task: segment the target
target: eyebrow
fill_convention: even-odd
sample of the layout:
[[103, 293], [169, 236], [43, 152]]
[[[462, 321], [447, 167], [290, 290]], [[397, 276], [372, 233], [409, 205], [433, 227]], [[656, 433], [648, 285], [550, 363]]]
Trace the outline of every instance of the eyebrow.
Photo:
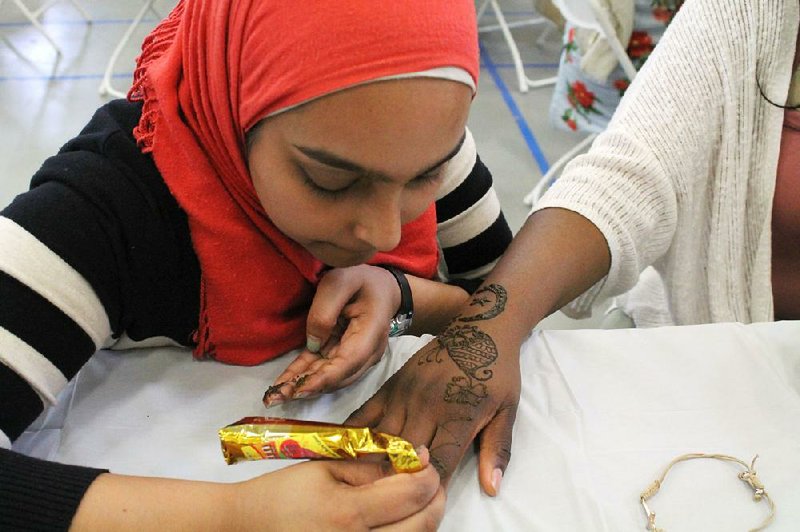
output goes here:
[[[369, 169], [363, 166], [321, 149], [318, 149], [296, 145], [292, 145], [298, 150], [308, 157], [327, 166], [351, 172], [374, 176], [386, 180], [390, 179], [387, 175], [381, 172]], [[447, 154], [444, 158], [422, 171], [417, 175], [424, 175], [438, 168], [453, 158], [461, 149], [465, 141], [466, 132], [461, 138], [453, 150]]]

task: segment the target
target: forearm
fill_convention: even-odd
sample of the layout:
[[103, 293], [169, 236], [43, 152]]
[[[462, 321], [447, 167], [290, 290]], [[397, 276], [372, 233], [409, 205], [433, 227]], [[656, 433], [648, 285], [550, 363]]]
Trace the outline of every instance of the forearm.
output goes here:
[[520, 342], [540, 320], [564, 306], [604, 277], [610, 269], [610, 254], [605, 237], [589, 220], [571, 211], [556, 208], [539, 211], [530, 216], [503, 257], [485, 281], [484, 286], [495, 284], [502, 286], [507, 295], [505, 311], [492, 319], [482, 322], [482, 327], [494, 329], [503, 335]]
[[463, 306], [469, 300], [469, 294], [462, 288], [436, 281], [419, 278], [412, 276], [407, 276], [411, 288], [414, 305], [414, 317], [409, 333], [414, 335], [429, 334], [437, 334], [458, 314]]
[[235, 494], [236, 484], [226, 484], [158, 478], [137, 477], [111, 474], [104, 474], [97, 478], [89, 488], [81, 502], [70, 529], [75, 531], [94, 530], [216, 530], [236, 528]]

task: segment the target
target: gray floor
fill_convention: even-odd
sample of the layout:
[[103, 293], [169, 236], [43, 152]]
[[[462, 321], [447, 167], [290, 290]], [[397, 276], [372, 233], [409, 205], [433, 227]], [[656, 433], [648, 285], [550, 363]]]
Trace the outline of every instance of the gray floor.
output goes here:
[[[0, 5], [0, 143], [0, 159], [3, 170], [0, 180], [0, 206], [5, 205], [26, 189], [31, 176], [43, 161], [80, 130], [96, 109], [106, 101], [97, 91], [109, 56], [143, 2], [114, 0], [76, 0], [90, 14], [93, 24], [86, 24], [69, 0], [60, 0], [42, 15], [43, 26], [65, 53], [59, 59], [50, 45], [8, 0]], [[538, 181], [545, 169], [581, 139], [580, 135], [555, 130], [548, 122], [547, 111], [552, 88], [531, 89], [526, 95], [519, 92], [508, 46], [499, 32], [481, 34], [482, 64], [479, 92], [474, 103], [470, 123], [481, 156], [493, 173], [502, 205], [515, 232], [525, 220], [528, 210], [521, 200]], [[553, 25], [543, 24], [513, 30], [530, 78], [554, 76], [560, 49], [560, 34]], [[156, 16], [149, 13], [120, 57], [114, 72], [114, 85], [124, 91], [129, 85], [139, 43], [156, 22]], [[501, 4], [510, 22], [534, 16], [531, 0], [502, 0]], [[571, 320], [558, 313], [541, 324], [548, 328], [577, 328], [598, 326], [599, 317], [581, 321]], [[165, 16], [175, 0], [156, 1], [157, 11]], [[31, 9], [41, 4], [41, 0], [23, 0]], [[492, 14], [486, 14], [481, 23], [493, 23]]]

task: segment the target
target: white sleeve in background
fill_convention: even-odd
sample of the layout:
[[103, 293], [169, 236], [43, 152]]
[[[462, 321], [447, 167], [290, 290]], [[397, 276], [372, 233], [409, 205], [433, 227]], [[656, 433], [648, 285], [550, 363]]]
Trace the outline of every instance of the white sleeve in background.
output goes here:
[[782, 101], [788, 90], [798, 19], [798, 2], [729, 0], [689, 0], [681, 9], [626, 94], [608, 128], [597, 139], [588, 154], [576, 158], [533, 209], [559, 207], [579, 213], [597, 226], [606, 238], [612, 256], [609, 276], [572, 304], [573, 314], [586, 315], [596, 297], [620, 294], [633, 288], [645, 266], [653, 265], [662, 277], [673, 322], [681, 324], [715, 321], [764, 321], [772, 318], [770, 275], [770, 216], [783, 112], [767, 103], [758, 92], [756, 77], [773, 100]]

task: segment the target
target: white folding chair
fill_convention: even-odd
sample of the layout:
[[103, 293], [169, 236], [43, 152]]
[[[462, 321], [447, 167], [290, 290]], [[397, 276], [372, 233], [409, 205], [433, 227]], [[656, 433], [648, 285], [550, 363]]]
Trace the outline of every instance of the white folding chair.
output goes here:
[[114, 68], [120, 55], [130, 40], [134, 32], [149, 10], [160, 20], [162, 17], [154, 8], [155, 0], [145, 0], [141, 8], [134, 18], [132, 22], [128, 27], [113, 52], [108, 62], [100, 85], [98, 90], [101, 96], [112, 96], [118, 98], [125, 98], [126, 94], [114, 88], [111, 82]]
[[[64, 0], [48, 0], [41, 5], [38, 9], [31, 11], [31, 14], [38, 20], [44, 12], [55, 4]], [[75, 0], [66, 0], [77, 10], [87, 23], [87, 24], [91, 24], [91, 18], [81, 5]]]
[[[558, 7], [565, 19], [577, 27], [584, 28], [598, 32], [605, 39], [628, 78], [632, 81], [636, 75], [637, 71], [626, 51], [626, 47], [618, 38], [615, 31], [606, 5], [599, 0], [553, 0], [554, 4]], [[533, 189], [524, 199], [525, 204], [533, 205], [555, 181], [560, 171], [570, 160], [590, 146], [598, 134], [592, 133], [555, 162], [551, 166]]]
[[[62, 56], [63, 54], [61, 49], [49, 33], [42, 25], [39, 21], [39, 17], [41, 14], [41, 8], [35, 11], [31, 11], [21, 0], [11, 0], [17, 7], [39, 33], [49, 42], [56, 52], [57, 56]], [[4, 1], [0, 0], [0, 6]]]
[[[52, 36], [48, 33], [39, 20], [44, 12], [58, 2], [63, 0], [48, 0], [34, 10], [29, 9], [21, 0], [12, 0], [12, 1], [33, 26], [38, 31], [39, 31], [52, 46], [59, 57], [63, 55], [61, 48], [56, 43]], [[79, 3], [75, 0], [68, 0], [72, 5], [78, 11], [87, 23], [91, 25], [91, 19], [87, 13]], [[4, 0], [0, 0], [1, 5]]]
[[511, 53], [518, 81], [520, 92], [525, 93], [531, 88], [536, 88], [554, 84], [557, 78], [553, 77], [537, 80], [533, 80], [527, 77], [518, 47], [510, 30], [514, 28], [541, 24], [550, 22], [545, 17], [539, 16], [508, 23], [499, 5], [498, 0], [485, 0], [477, 12], [477, 18], [479, 22], [490, 6], [497, 22], [491, 25], [478, 25], [478, 33], [501, 31]]

